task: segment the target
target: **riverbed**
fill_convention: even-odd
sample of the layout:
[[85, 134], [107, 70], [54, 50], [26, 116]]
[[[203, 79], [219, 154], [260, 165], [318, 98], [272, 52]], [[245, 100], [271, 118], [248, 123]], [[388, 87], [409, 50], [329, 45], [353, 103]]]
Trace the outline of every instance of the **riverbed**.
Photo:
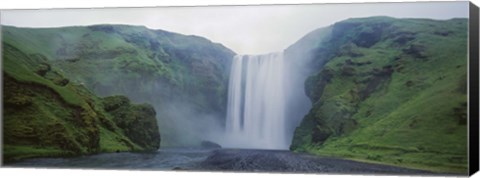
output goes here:
[[4, 164], [7, 167], [25, 167], [48, 168], [71, 168], [94, 169], [117, 169], [140, 170], [179, 170], [202, 171], [241, 172], [279, 172], [302, 173], [323, 173], [346, 174], [403, 174], [426, 175], [437, 174], [431, 172], [385, 165], [366, 163], [336, 158], [314, 156], [309, 154], [295, 153], [289, 151], [277, 150], [260, 150], [238, 149], [220, 149], [168, 148], [149, 153], [132, 153], [128, 152], [118, 153], [108, 153], [93, 155], [68, 158], [39, 158], [29, 159], [13, 163]]

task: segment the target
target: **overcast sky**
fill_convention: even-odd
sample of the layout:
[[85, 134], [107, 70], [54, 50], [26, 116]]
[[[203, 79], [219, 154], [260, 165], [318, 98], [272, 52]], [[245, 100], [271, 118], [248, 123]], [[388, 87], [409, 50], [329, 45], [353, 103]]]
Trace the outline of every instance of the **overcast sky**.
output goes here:
[[354, 17], [364, 17], [381, 15], [402, 18], [417, 18], [448, 19], [458, 17], [468, 17], [468, 2], [419, 2], [417, 3], [374, 3], [350, 4], [287, 5], [253, 6], [224, 6], [202, 7], [185, 7], [131, 8], [83, 9], [37, 10], [7, 10], [1, 11], [1, 24], [25, 27], [54, 27], [80, 25], [105, 24], [123, 24], [142, 25], [152, 29], [160, 29], [190, 35], [196, 35], [205, 37], [215, 42], [221, 43], [239, 54], [259, 54], [280, 51], [284, 49], [312, 30], [330, 25], [338, 21]]

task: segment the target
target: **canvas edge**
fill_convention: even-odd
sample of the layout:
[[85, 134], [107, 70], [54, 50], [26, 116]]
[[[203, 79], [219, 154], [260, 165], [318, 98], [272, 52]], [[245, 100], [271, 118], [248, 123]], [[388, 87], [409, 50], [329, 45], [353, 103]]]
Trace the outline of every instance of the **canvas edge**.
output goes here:
[[479, 170], [479, 109], [478, 111], [479, 105], [479, 10], [477, 6], [471, 2], [469, 4], [469, 85], [469, 140], [469, 163], [469, 175], [471, 176]]
[[[469, 26], [468, 30], [469, 44], [468, 61], [469, 65], [468, 70], [468, 80], [469, 90], [468, 94], [469, 112], [468, 135], [469, 139], [468, 146], [468, 175], [472, 175], [479, 171], [479, 131], [480, 127], [479, 122], [479, 56], [479, 8], [473, 3], [469, 1]], [[3, 97], [0, 100], [0, 127], [0, 152], [0, 167], [4, 168], [3, 159]], [[165, 8], [161, 6], [147, 6], [143, 7], [96, 7], [93, 9], [134, 8]], [[0, 69], [3, 69], [2, 40], [2, 25], [0, 25]], [[215, 6], [247, 6], [280, 5], [306, 5], [304, 4], [254, 4], [252, 5], [212, 5]], [[403, 2], [383, 2], [358, 2], [346, 3], [349, 4], [363, 4], [386, 3], [405, 3]], [[17, 10], [33, 10], [31, 9], [0, 9], [0, 20], [1, 22], [2, 11]], [[420, 3], [439, 2], [454, 2], [452, 1], [419, 1]], [[3, 82], [0, 85], [1, 96], [3, 96]], [[85, 9], [83, 8], [53, 8], [56, 9]], [[3, 72], [0, 72], [0, 81], [3, 81]], [[167, 7], [192, 7], [190, 6], [164, 6]], [[337, 4], [335, 3], [311, 3], [314, 4]], [[350, 174], [354, 176], [360, 176], [363, 174]], [[203, 7], [201, 5], [193, 7]], [[407, 3], [416, 3], [414, 2], [404, 2]], [[54, 10], [48, 8], [45, 10]], [[206, 6], [213, 6], [211, 5], [203, 5]], [[44, 9], [43, 7], [38, 9]]]

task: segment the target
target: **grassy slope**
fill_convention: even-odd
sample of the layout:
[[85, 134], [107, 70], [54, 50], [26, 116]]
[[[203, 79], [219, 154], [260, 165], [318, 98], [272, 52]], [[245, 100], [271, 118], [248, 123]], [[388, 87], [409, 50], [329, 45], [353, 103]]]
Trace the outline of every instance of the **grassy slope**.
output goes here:
[[[335, 47], [338, 49], [322, 50], [331, 52], [332, 56], [319, 72], [306, 80], [306, 91], [313, 104], [313, 108], [297, 129], [291, 148], [296, 151], [303, 151], [323, 155], [334, 155], [349, 158], [443, 172], [467, 173], [466, 84], [467, 54], [467, 19], [457, 19], [446, 21], [378, 18], [352, 19], [334, 24], [331, 40], [322, 45]], [[324, 54], [318, 56], [329, 56]]]
[[[210, 99], [201, 92], [217, 96], [225, 95], [229, 62], [234, 53], [221, 45], [213, 43], [201, 37], [182, 35], [159, 30], [152, 30], [139, 26], [113, 25], [97, 25], [86, 27], [76, 27], [33, 29], [26, 28], [4, 27], [4, 40], [16, 46], [22, 46], [28, 53], [39, 53], [54, 61], [53, 64], [63, 71], [69, 71], [64, 74], [73, 80], [84, 83], [89, 88], [102, 95], [134, 93], [131, 90], [142, 90], [135, 93], [140, 100], [151, 100], [150, 93], [157, 92], [154, 82], [160, 82], [174, 90], [183, 90], [190, 95], [184, 97], [199, 97], [192, 100], [202, 104], [205, 110], [212, 108], [217, 109], [223, 106], [226, 101], [216, 101], [212, 103], [204, 101]], [[165, 97], [171, 96], [168, 93]]]
[[163, 122], [162, 131], [165, 145], [174, 144], [167, 141], [175, 141], [174, 129], [179, 126], [168, 124], [176, 124], [175, 117], [168, 108], [174, 103], [179, 103], [195, 113], [223, 118], [226, 111], [226, 102], [228, 73], [231, 59], [234, 53], [221, 45], [197, 36], [189, 36], [158, 30], [153, 30], [138, 26], [116, 25], [97, 25], [85, 27], [72, 27], [39, 29], [8, 27], [3, 28], [4, 41], [16, 46], [22, 46], [23, 50], [29, 53], [38, 53], [50, 59], [53, 66], [57, 67], [67, 77], [73, 81], [84, 85], [100, 96], [125, 95], [134, 101], [151, 103], [159, 113], [159, 120]]
[[[104, 111], [104, 101], [94, 95], [81, 85], [69, 81], [57, 70], [51, 67], [47, 57], [33, 53], [28, 53], [29, 49], [18, 48], [4, 41], [2, 46], [3, 70], [3, 84], [4, 88], [3, 99], [4, 103], [3, 116], [3, 133], [4, 137], [3, 154], [6, 162], [33, 157], [58, 156], [69, 156], [101, 152], [139, 150], [150, 150], [154, 147], [158, 148], [158, 145], [150, 147], [138, 144], [136, 140], [132, 140], [129, 135], [124, 133], [125, 129], [114, 124], [116, 117], [112, 117], [111, 113]], [[154, 114], [148, 118], [143, 118], [156, 122]], [[158, 135], [158, 127], [157, 130], [151, 135]]]

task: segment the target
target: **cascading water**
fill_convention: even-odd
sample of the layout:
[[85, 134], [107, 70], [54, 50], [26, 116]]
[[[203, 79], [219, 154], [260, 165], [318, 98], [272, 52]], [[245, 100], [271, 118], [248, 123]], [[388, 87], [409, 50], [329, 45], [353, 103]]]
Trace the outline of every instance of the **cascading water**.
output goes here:
[[286, 131], [286, 96], [284, 82], [284, 64], [283, 53], [273, 53], [265, 55], [238, 55], [233, 58], [229, 84], [227, 113], [226, 126], [226, 135], [229, 141], [224, 144], [223, 147], [244, 148], [267, 149], [288, 149], [289, 144], [287, 140]]

